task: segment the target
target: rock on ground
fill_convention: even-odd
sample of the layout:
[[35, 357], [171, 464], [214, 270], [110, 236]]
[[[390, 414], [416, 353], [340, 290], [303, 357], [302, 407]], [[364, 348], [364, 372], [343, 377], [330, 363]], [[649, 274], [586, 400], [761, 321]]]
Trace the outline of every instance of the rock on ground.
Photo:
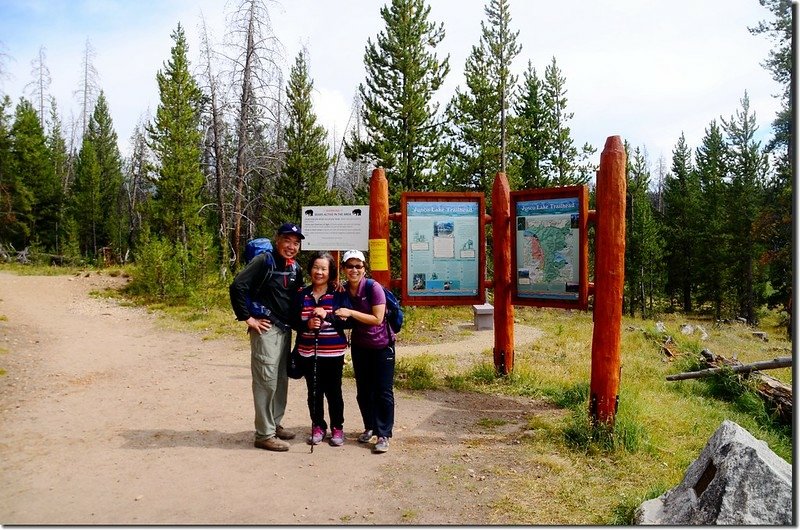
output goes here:
[[753, 437], [749, 432], [733, 422], [725, 420], [712, 436], [698, 458], [688, 468], [682, 483], [660, 497], [645, 502], [636, 510], [635, 524], [666, 525], [793, 525], [792, 466], [770, 450], [766, 443]]

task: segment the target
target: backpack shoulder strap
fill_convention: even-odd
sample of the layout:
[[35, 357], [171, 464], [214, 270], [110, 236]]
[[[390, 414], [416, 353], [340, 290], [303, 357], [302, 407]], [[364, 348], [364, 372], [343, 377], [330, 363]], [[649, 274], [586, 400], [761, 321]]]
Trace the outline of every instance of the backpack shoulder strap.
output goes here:
[[365, 278], [365, 287], [367, 298], [370, 303], [370, 308], [373, 305], [371, 300], [372, 296], [372, 288], [374, 281], [374, 279], [370, 278]]
[[258, 291], [260, 291], [264, 284], [274, 271], [275, 265], [274, 257], [271, 251], [266, 251], [262, 253], [264, 256], [265, 269], [264, 275], [259, 285]]

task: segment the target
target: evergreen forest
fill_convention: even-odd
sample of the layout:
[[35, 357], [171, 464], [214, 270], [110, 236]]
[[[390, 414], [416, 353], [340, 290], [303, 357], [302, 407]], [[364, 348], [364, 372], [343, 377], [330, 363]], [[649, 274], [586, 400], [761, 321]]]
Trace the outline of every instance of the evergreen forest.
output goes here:
[[[62, 265], [131, 266], [134, 290], [162, 300], [186, 300], [213, 286], [226, 285], [241, 265], [244, 245], [252, 237], [271, 236], [280, 221], [299, 222], [301, 205], [366, 204], [371, 170], [383, 166], [389, 181], [391, 211], [398, 209], [403, 191], [484, 191], [489, 205], [494, 174], [505, 171], [514, 190], [583, 184], [593, 187], [595, 146], [577, 145], [571, 133], [567, 75], [553, 56], [538, 71], [519, 43], [510, 0], [486, 0], [480, 35], [463, 65], [453, 64], [436, 49], [447, 32], [444, 22], [432, 20], [427, 0], [387, 0], [380, 13], [384, 26], [365, 43], [363, 59], [366, 75], [358, 87], [354, 115], [343, 138], [335, 142], [320, 123], [312, 103], [314, 81], [308, 73], [313, 50], [304, 50], [293, 59], [287, 79], [275, 65], [276, 38], [269, 24], [269, 3], [262, 0], [237, 0], [228, 18], [234, 41], [219, 49], [204, 30], [199, 43], [189, 43], [181, 23], [173, 29], [171, 51], [154, 75], [160, 99], [152, 114], [143, 118], [130, 139], [131, 155], [123, 157], [112, 118], [113, 101], [107, 100], [92, 61], [94, 53], [88, 40], [82, 62], [81, 113], [67, 124], [47, 90], [50, 81], [44, 53], [34, 59], [33, 79], [26, 94], [0, 94], [0, 260]], [[764, 7], [765, 19], [748, 28], [754, 38], [770, 38], [774, 47], [762, 64], [780, 85], [781, 112], [774, 117], [772, 137], [759, 142], [747, 92], [728, 116], [710, 117], [700, 145], [688, 145], [682, 131], [676, 131], [671, 160], [649, 160], [646, 146], [626, 145], [628, 165], [625, 313], [649, 317], [664, 311], [703, 312], [718, 320], [740, 318], [754, 324], [765, 307], [781, 310], [789, 327], [793, 280], [792, 201], [794, 141], [791, 128], [792, 8], [791, 0], [755, 0]], [[444, 104], [437, 104], [445, 78], [462, 68], [465, 80]], [[393, 237], [392, 256], [398, 257], [399, 237]], [[513, 64], [528, 64], [519, 76]], [[0, 74], [7, 57], [0, 53]]]

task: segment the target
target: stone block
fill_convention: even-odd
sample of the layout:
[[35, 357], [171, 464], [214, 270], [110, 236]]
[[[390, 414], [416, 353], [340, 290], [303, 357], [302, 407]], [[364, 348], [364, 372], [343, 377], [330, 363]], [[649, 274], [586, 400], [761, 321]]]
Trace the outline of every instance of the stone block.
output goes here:
[[482, 304], [480, 305], [473, 305], [474, 321], [475, 330], [479, 331], [482, 330], [488, 330], [493, 329], [493, 317], [494, 309], [491, 304]]

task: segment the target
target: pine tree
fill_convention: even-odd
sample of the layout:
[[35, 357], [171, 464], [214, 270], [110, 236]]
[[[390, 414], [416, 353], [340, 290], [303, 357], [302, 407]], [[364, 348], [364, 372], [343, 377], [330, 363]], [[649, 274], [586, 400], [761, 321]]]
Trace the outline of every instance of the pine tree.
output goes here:
[[700, 188], [697, 174], [692, 167], [691, 152], [682, 133], [673, 151], [672, 172], [666, 176], [663, 198], [664, 203], [665, 245], [667, 249], [667, 282], [666, 289], [671, 301], [677, 296], [684, 312], [691, 312], [697, 274], [698, 234], [702, 213], [699, 208], [699, 198]]
[[[156, 75], [160, 99], [154, 122], [147, 129], [150, 139], [150, 144], [158, 165], [158, 178], [156, 182], [156, 195], [153, 201], [154, 216], [151, 228], [156, 234], [163, 234], [164, 241], [176, 249], [174, 254], [179, 266], [184, 293], [198, 282], [206, 265], [208, 241], [204, 232], [200, 215], [204, 180], [201, 168], [201, 154], [202, 132], [200, 128], [200, 116], [202, 108], [202, 93], [189, 71], [188, 50], [184, 31], [180, 24], [171, 35], [175, 43], [171, 50], [170, 58]], [[153, 244], [158, 245], [157, 238], [152, 238]]]
[[521, 49], [516, 40], [519, 33], [510, 31], [511, 18], [507, 0], [491, 0], [485, 9], [486, 20], [481, 22], [481, 37], [478, 45], [473, 47], [465, 65], [466, 91], [457, 90], [447, 109], [451, 139], [448, 149], [451, 159], [448, 170], [448, 189], [483, 191], [489, 198], [496, 171], [507, 172], [506, 163], [507, 118], [510, 96], [516, 86], [516, 76], [511, 74], [511, 63]]
[[448, 158], [445, 181], [446, 189], [453, 191], [479, 191], [490, 194], [495, 173], [500, 170], [501, 146], [499, 101], [496, 94], [497, 90], [491, 81], [490, 64], [482, 41], [480, 46], [473, 46], [472, 51], [465, 64], [466, 90], [457, 89], [446, 110], [450, 140], [448, 146]]
[[551, 63], [546, 67], [544, 77], [544, 103], [552, 117], [551, 146], [548, 163], [548, 169], [550, 177], [550, 185], [561, 186], [587, 183], [594, 174], [594, 169], [590, 163], [588, 158], [597, 150], [588, 144], [584, 144], [580, 152], [574, 145], [574, 141], [571, 136], [571, 131], [567, 123], [573, 118], [573, 113], [567, 112], [566, 81], [557, 65], [555, 57], [553, 57]]
[[32, 104], [23, 98], [16, 107], [15, 118], [11, 133], [12, 137], [12, 169], [32, 195], [30, 225], [30, 239], [26, 244], [34, 243], [39, 245], [43, 251], [54, 252], [57, 245], [57, 229], [60, 209], [63, 196], [60, 184], [53, 169], [42, 125]]
[[299, 53], [291, 70], [289, 81], [286, 91], [288, 108], [288, 125], [285, 129], [285, 134], [287, 153], [285, 166], [275, 184], [275, 192], [268, 198], [268, 208], [271, 226], [277, 226], [282, 222], [288, 221], [300, 223], [302, 205], [320, 205], [331, 204], [335, 195], [329, 191], [327, 185], [327, 176], [331, 161], [326, 143], [327, 134], [324, 128], [317, 123], [317, 117], [313, 110], [311, 95], [314, 83], [309, 79], [305, 53]]
[[694, 236], [700, 248], [697, 254], [696, 268], [697, 300], [700, 304], [712, 303], [716, 320], [721, 320], [725, 295], [725, 285], [729, 282], [730, 272], [728, 255], [730, 243], [725, 230], [726, 209], [726, 184], [724, 179], [727, 174], [726, 161], [726, 145], [716, 121], [712, 121], [706, 131], [701, 145], [696, 151], [695, 158], [700, 190], [698, 209], [703, 217]]
[[488, 24], [481, 22], [482, 34], [482, 41], [487, 46], [492, 81], [495, 84], [500, 112], [499, 120], [500, 140], [500, 171], [507, 172], [507, 144], [508, 130], [507, 121], [510, 104], [510, 95], [515, 91], [517, 77], [511, 73], [511, 65], [516, 56], [521, 52], [521, 46], [516, 42], [520, 31], [512, 32], [510, 28], [511, 18], [508, 0], [491, 0], [485, 9]]
[[[625, 282], [627, 298], [627, 309], [632, 317], [639, 308], [643, 319], [654, 312], [654, 296], [661, 291], [662, 270], [661, 265], [663, 252], [660, 235], [653, 211], [653, 207], [649, 195], [650, 175], [646, 154], [638, 146], [634, 151], [633, 157], [627, 157], [626, 238], [625, 261]], [[630, 150], [626, 142], [626, 151]]]
[[433, 180], [430, 175], [440, 154], [441, 125], [435, 121], [438, 107], [434, 97], [449, 70], [448, 57], [441, 62], [434, 51], [445, 35], [443, 25], [429, 22], [430, 9], [423, 0], [392, 0], [391, 4], [381, 8], [380, 13], [386, 24], [385, 30], [379, 33], [375, 42], [368, 40], [364, 59], [367, 75], [365, 82], [358, 87], [363, 102], [366, 138], [361, 144], [353, 147], [354, 156], [367, 156], [386, 169], [390, 188], [390, 203], [393, 208], [399, 206], [400, 192], [408, 190], [425, 190], [430, 188]]
[[187, 55], [188, 49], [183, 28], [179, 25], [172, 35], [175, 44], [171, 50], [171, 57], [157, 75], [160, 99], [155, 120], [147, 129], [150, 137], [150, 144], [159, 165], [159, 177], [156, 182], [155, 213], [153, 228], [166, 236], [169, 241], [187, 248], [191, 234], [199, 229], [201, 223], [199, 213], [202, 204], [200, 197], [203, 181], [200, 165], [200, 149], [202, 136], [199, 128], [202, 94], [190, 73]]
[[27, 244], [30, 234], [33, 196], [14, 168], [14, 159], [12, 129], [12, 119], [10, 113], [12, 103], [9, 96], [5, 96], [0, 102], [0, 244], [5, 245], [9, 244], [20, 251]]
[[782, 306], [787, 313], [787, 330], [791, 327], [794, 257], [792, 230], [794, 222], [792, 212], [794, 176], [792, 166], [796, 149], [792, 124], [792, 83], [794, 60], [792, 14], [793, 1], [789, 0], [759, 0], [760, 5], [768, 8], [774, 17], [770, 22], [762, 21], [754, 28], [749, 28], [754, 35], [767, 34], [774, 44], [764, 65], [783, 89], [780, 95], [781, 108], [773, 122], [774, 137], [766, 144], [766, 150], [774, 158], [774, 171], [766, 189], [766, 203], [757, 220], [757, 232], [759, 241], [766, 250], [759, 260], [769, 266], [768, 275], [772, 292], [768, 300], [772, 306]]
[[101, 208], [106, 214], [102, 224], [102, 237], [101, 246], [106, 247], [111, 247], [116, 257], [121, 258], [124, 241], [123, 227], [122, 188], [122, 159], [118, 146], [118, 140], [110, 114], [106, 98], [102, 90], [96, 103], [88, 133], [93, 144], [99, 168], [99, 176], [100, 182], [99, 197]]
[[739, 314], [752, 324], [757, 323], [756, 309], [764, 300], [764, 276], [758, 261], [763, 251], [758, 242], [756, 230], [756, 219], [763, 205], [764, 195], [764, 180], [767, 167], [765, 157], [758, 142], [754, 139], [757, 128], [755, 115], [750, 111], [749, 98], [746, 92], [741, 102], [742, 107], [728, 121], [722, 120], [722, 127], [727, 136], [728, 152], [728, 166], [730, 177], [730, 192], [727, 203], [727, 209], [729, 213], [728, 225], [728, 233], [731, 238], [731, 288], [735, 292]]
[[514, 105], [515, 114], [512, 120], [512, 128], [514, 132], [510, 146], [513, 171], [518, 177], [521, 189], [545, 188], [550, 185], [548, 165], [552, 157], [552, 147], [550, 132], [555, 129], [552, 115], [545, 106], [542, 80], [538, 77], [535, 69], [529, 61], [518, 96]]
[[108, 248], [103, 257], [108, 258], [115, 256], [121, 262], [126, 234], [123, 228], [125, 221], [121, 202], [122, 184], [122, 162], [117, 143], [117, 136], [114, 130], [105, 95], [101, 90], [87, 128], [79, 155], [73, 191], [72, 206], [73, 218], [79, 239], [78, 243], [83, 255], [95, 260], [100, 258], [101, 249]]
[[95, 123], [90, 119], [87, 131], [83, 138], [75, 169], [75, 180], [72, 188], [71, 207], [71, 217], [74, 223], [77, 237], [77, 243], [81, 254], [95, 261], [98, 257], [98, 249], [103, 246], [103, 225], [104, 214], [101, 197], [101, 171], [94, 142], [91, 133]]

